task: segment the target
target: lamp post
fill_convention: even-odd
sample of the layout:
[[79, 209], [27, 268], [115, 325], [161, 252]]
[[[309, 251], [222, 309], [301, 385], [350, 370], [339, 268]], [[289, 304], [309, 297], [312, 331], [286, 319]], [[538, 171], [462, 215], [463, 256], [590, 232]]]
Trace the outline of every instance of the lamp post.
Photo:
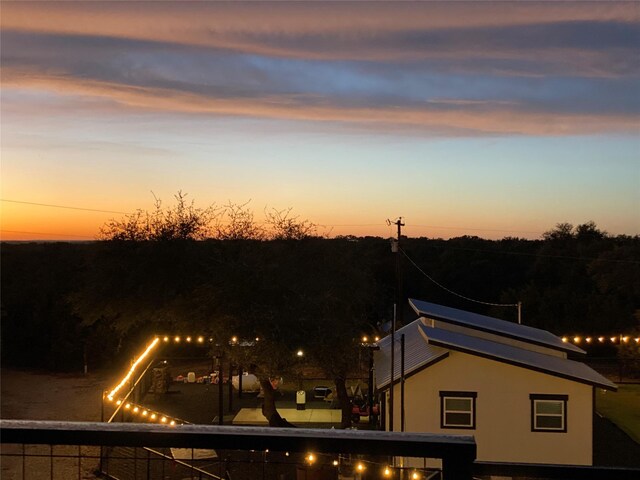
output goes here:
[[306, 406], [306, 394], [303, 388], [302, 369], [302, 365], [301, 365], [304, 354], [303, 350], [299, 349], [296, 353], [296, 356], [298, 360], [298, 389], [296, 395], [296, 406], [297, 410], [305, 410]]
[[218, 371], [218, 425], [223, 425], [223, 373], [222, 369], [223, 357], [223, 353], [221, 345], [216, 345], [215, 361]]
[[[370, 343], [370, 339], [365, 335], [362, 339], [361, 347], [367, 349], [368, 353], [368, 376], [367, 380], [368, 388], [368, 402], [367, 400], [369, 415], [369, 425], [374, 425], [373, 417], [374, 395], [374, 360], [373, 356], [375, 351], [381, 348], [374, 343]], [[374, 337], [375, 342], [379, 341], [378, 337]]]

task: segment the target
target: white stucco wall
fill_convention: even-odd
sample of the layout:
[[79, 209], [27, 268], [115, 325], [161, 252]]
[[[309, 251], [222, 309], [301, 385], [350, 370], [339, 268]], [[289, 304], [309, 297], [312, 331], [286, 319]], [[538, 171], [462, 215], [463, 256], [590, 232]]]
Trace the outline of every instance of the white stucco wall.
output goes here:
[[[405, 431], [437, 433], [474, 435], [477, 443], [477, 458], [482, 461], [592, 465], [592, 387], [587, 385], [472, 355], [452, 351], [449, 357], [407, 379], [405, 383]], [[476, 407], [476, 426], [474, 430], [440, 429], [440, 391], [468, 391], [477, 392]], [[555, 394], [568, 395], [567, 408], [567, 432], [531, 432], [531, 405], [530, 394]], [[394, 392], [394, 431], [400, 431], [400, 386], [396, 384]]]

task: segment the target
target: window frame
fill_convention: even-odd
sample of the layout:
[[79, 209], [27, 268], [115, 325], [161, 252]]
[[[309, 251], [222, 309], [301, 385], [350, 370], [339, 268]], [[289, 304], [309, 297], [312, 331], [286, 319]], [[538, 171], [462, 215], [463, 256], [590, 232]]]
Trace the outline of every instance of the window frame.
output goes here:
[[[531, 431], [541, 433], [567, 433], [567, 409], [568, 395], [562, 394], [530, 394], [531, 408]], [[540, 414], [536, 413], [536, 406], [538, 402], [561, 402], [562, 408], [562, 414]], [[536, 420], [539, 416], [560, 417], [562, 418], [562, 428], [546, 428], [537, 426]]]
[[[440, 427], [443, 429], [453, 429], [476, 430], [476, 404], [477, 392], [461, 391], [439, 391], [440, 399]], [[471, 399], [471, 412], [459, 412], [462, 413], [471, 413], [471, 425], [450, 425], [446, 424], [446, 413], [450, 413], [445, 408], [446, 399], [451, 399], [449, 398], [458, 399]]]

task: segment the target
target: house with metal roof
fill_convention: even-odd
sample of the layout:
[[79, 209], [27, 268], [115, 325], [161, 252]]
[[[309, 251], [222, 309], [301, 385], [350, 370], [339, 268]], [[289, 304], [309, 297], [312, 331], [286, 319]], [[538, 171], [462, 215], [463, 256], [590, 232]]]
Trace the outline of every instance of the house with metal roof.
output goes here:
[[448, 434], [472, 434], [477, 441], [478, 461], [587, 465], [592, 465], [593, 441], [593, 421], [596, 389], [618, 390], [615, 384], [575, 358], [585, 354], [583, 350], [562, 340], [547, 331], [461, 310], [417, 300], [409, 299], [410, 304], [419, 318], [395, 332], [392, 369], [391, 360], [391, 335], [378, 342], [379, 350], [374, 353], [376, 386], [382, 394], [383, 422], [386, 430]]

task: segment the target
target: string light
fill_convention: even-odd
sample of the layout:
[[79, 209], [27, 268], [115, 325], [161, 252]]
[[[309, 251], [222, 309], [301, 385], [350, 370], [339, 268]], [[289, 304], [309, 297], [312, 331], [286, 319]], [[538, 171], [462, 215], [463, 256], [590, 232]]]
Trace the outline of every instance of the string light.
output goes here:
[[168, 342], [169, 342], [169, 337], [167, 336], [166, 335], [163, 339], [165, 343]]
[[606, 343], [608, 339], [608, 341], [613, 344], [619, 343], [620, 344], [626, 344], [633, 340], [637, 343], [640, 343], [640, 337], [634, 337], [630, 335], [626, 334], [619, 334], [621, 335], [608, 337], [603, 336], [593, 337], [589, 336], [585, 337], [578, 336], [570, 337], [565, 336], [561, 337], [561, 342], [566, 343], [571, 342], [575, 344], [580, 344], [584, 340], [588, 344], [592, 344], [596, 341], [602, 344]]
[[333, 460], [332, 464], [334, 465], [332, 466], [337, 466], [339, 465], [339, 461], [337, 460]]
[[305, 353], [301, 350], [298, 350], [296, 354], [298, 357], [302, 357], [304, 354]]
[[145, 350], [141, 356], [134, 362], [128, 372], [120, 383], [109, 393], [108, 398], [111, 402], [115, 395], [131, 378], [136, 368], [150, 353], [155, 347], [159, 341], [159, 338], [156, 337], [152, 342]]
[[179, 336], [176, 336], [174, 340], [175, 340], [176, 343], [178, 343], [182, 340], [181, 339]]
[[362, 472], [366, 469], [365, 465], [361, 462], [358, 462], [357, 466], [356, 464], [356, 470], [361, 473]]
[[204, 341], [204, 337], [200, 336], [197, 339], [198, 343], [203, 343]]
[[392, 470], [388, 467], [390, 466], [385, 466], [384, 470], [383, 471], [383, 476], [388, 478], [392, 476]]
[[238, 339], [236, 336], [234, 336], [231, 338], [231, 342], [233, 343], [237, 343]]
[[192, 340], [190, 336], [188, 336], [187, 338], [186, 336], [186, 341], [188, 342], [192, 342], [190, 341]]
[[412, 480], [416, 480], [420, 479], [420, 474], [416, 471], [414, 471], [411, 476], [411, 478]]
[[379, 336], [375, 336], [374, 339], [375, 342], [377, 342], [381, 339], [380, 338]]
[[363, 336], [362, 338], [362, 342], [365, 343], [367, 343], [369, 339], [368, 338], [367, 336]]
[[309, 453], [305, 458], [307, 462], [308, 462], [311, 464], [315, 462], [316, 458], [314, 454], [313, 453]]
[[124, 406], [124, 408], [134, 414], [140, 413], [141, 416], [146, 418], [150, 421], [154, 421], [158, 418], [160, 418], [160, 422], [173, 426], [179, 425], [189, 422], [184, 422], [176, 418], [172, 418], [171, 416], [160, 414], [160, 413], [151, 411], [143, 406], [132, 403], [127, 402]]

